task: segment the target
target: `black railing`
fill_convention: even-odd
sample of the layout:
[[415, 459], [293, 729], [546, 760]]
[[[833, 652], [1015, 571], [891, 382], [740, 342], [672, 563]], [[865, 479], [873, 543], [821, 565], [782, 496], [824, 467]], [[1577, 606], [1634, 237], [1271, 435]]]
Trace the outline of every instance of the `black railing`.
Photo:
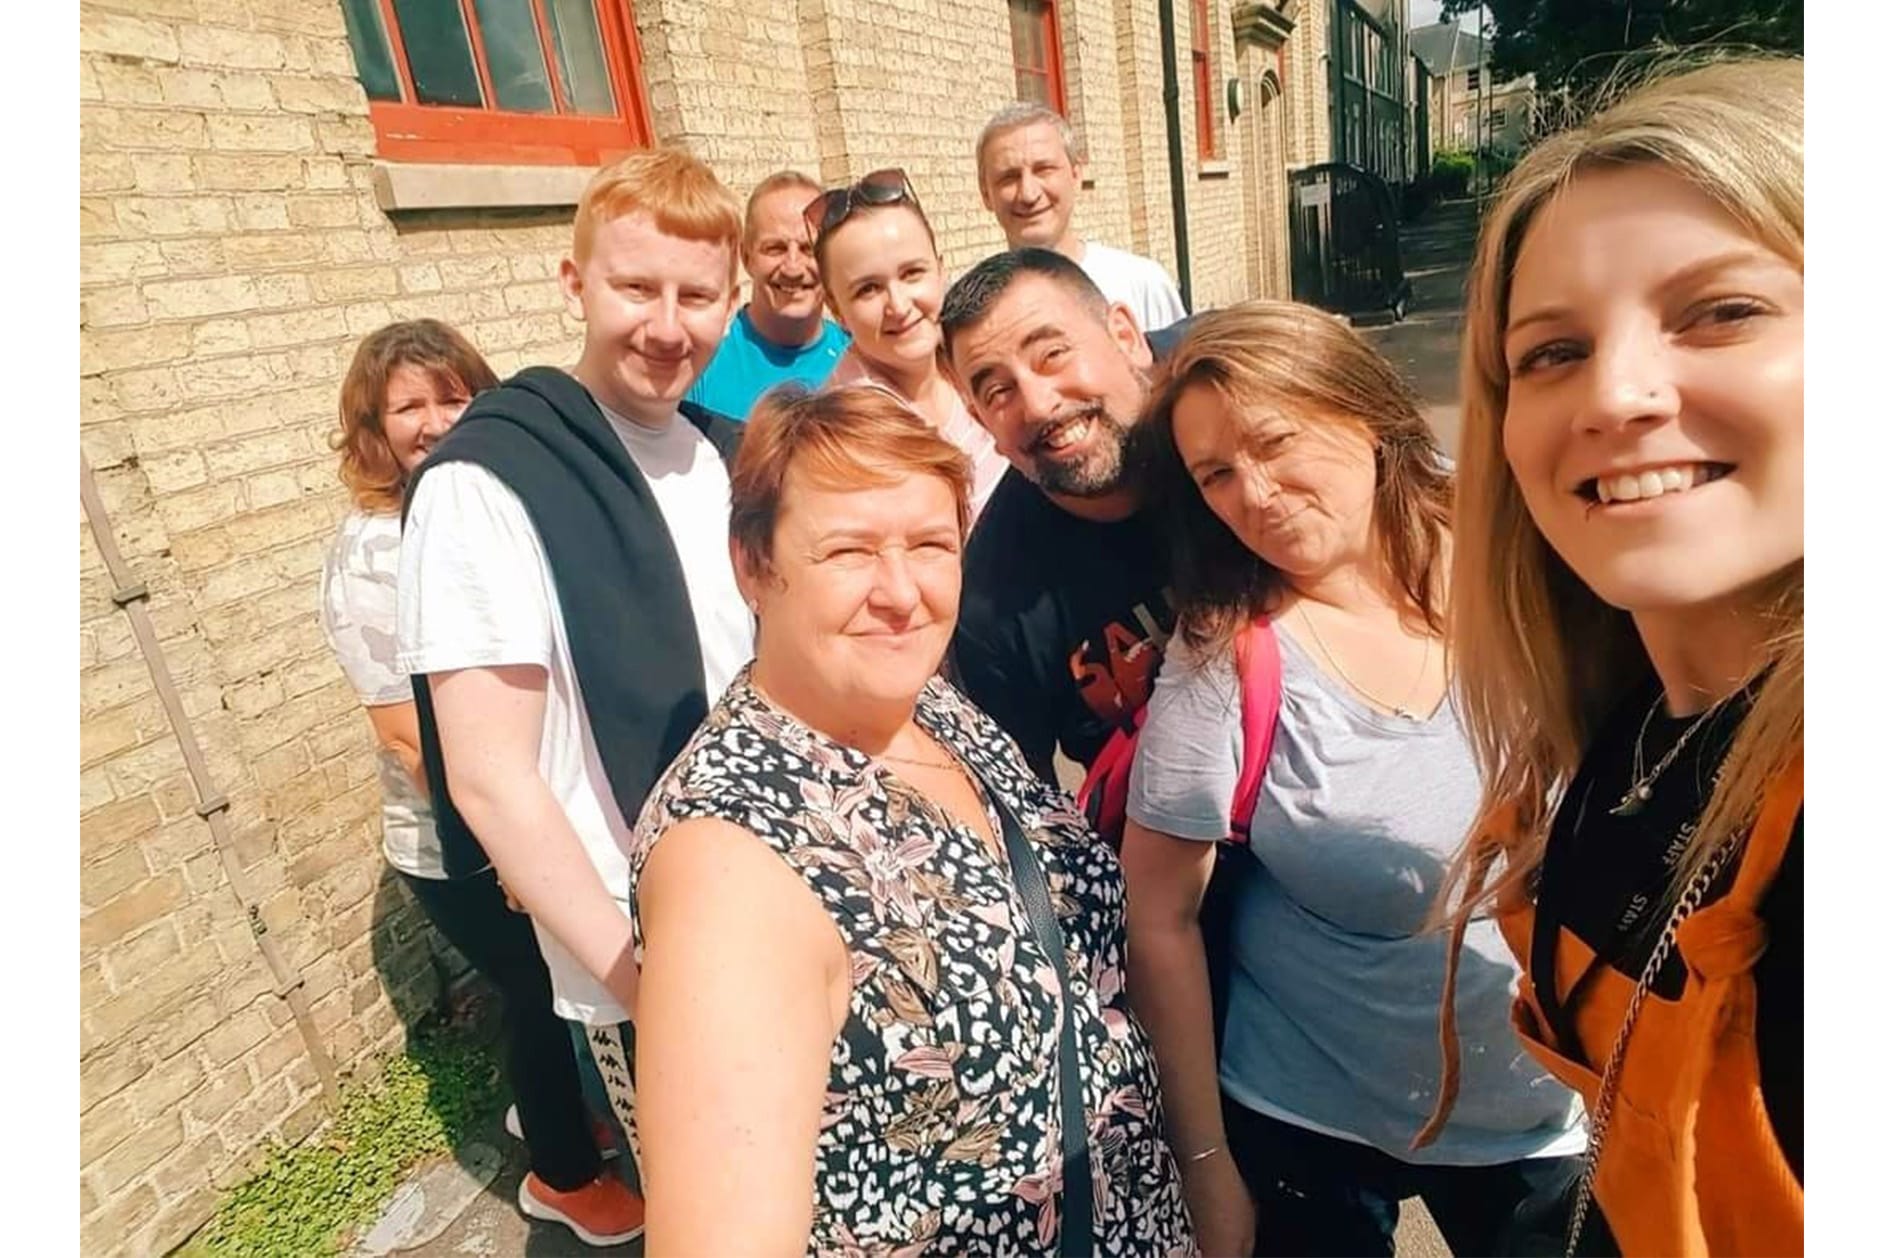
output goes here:
[[1404, 316], [1411, 289], [1403, 270], [1397, 226], [1398, 208], [1393, 193], [1379, 176], [1347, 163], [1326, 163], [1290, 173], [1289, 213], [1294, 299], [1352, 317], [1357, 323], [1397, 321]]

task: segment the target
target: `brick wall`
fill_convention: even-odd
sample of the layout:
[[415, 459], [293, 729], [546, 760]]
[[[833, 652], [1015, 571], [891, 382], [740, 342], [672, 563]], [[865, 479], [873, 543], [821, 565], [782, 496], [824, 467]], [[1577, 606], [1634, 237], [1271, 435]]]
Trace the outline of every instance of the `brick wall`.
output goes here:
[[1246, 174], [1239, 182], [1243, 198], [1246, 241], [1244, 260], [1249, 296], [1287, 299], [1290, 295], [1286, 160], [1286, 105], [1281, 95], [1279, 75], [1280, 59], [1277, 52], [1250, 43], [1238, 48], [1246, 114], [1238, 139]]
[[[554, 285], [570, 210], [383, 212], [372, 191], [374, 137], [336, 0], [81, 0], [81, 440], [135, 579], [149, 584], [155, 627], [228, 812], [257, 915], [303, 980], [320, 1034], [344, 1070], [401, 1044], [405, 1025], [437, 997], [434, 937], [380, 858], [370, 731], [322, 640], [314, 613], [320, 558], [346, 505], [328, 444], [338, 383], [358, 336], [394, 319], [433, 315], [461, 326], [502, 375], [531, 362], [568, 363], [580, 344]], [[162, 1253], [205, 1219], [217, 1192], [254, 1167], [267, 1139], [297, 1140], [318, 1121], [316, 1075], [235, 895], [90, 532], [80, 520], [81, 1226], [85, 1253]], [[635, 11], [657, 136], [703, 154], [737, 191], [787, 163], [833, 181], [888, 164], [909, 168], [956, 272], [1003, 243], [976, 190], [972, 146], [984, 120], [1014, 95], [1004, 0], [641, 0]], [[1078, 221], [1089, 236], [1153, 255], [1175, 272], [1155, 0], [1071, 0], [1060, 7], [1071, 110], [1092, 156]], [[1248, 289], [1250, 111], [1234, 125], [1223, 115], [1227, 171], [1212, 178], [1186, 166], [1199, 305], [1232, 301]], [[1236, 70], [1228, 3], [1218, 5], [1218, 83]], [[1187, 147], [1194, 143], [1187, 59], [1181, 62]]]
[[1294, 168], [1330, 161], [1331, 153], [1327, 48], [1328, 28], [1325, 0], [1301, 0], [1288, 11], [1296, 25], [1283, 49], [1286, 72], [1283, 83], [1287, 107], [1289, 165]]
[[[400, 1043], [404, 1025], [436, 992], [427, 933], [378, 856], [377, 801], [368, 728], [321, 638], [313, 611], [320, 559], [344, 506], [328, 445], [338, 382], [356, 337], [394, 318], [433, 315], [459, 324], [500, 369], [570, 358], [577, 343], [552, 284], [568, 215], [435, 215], [391, 223], [368, 187], [374, 139], [336, 3], [301, 0], [86, 0], [81, 9], [81, 438], [128, 561], [152, 590], [151, 613], [218, 787], [229, 795], [237, 853], [260, 892], [259, 915], [305, 981], [317, 1025], [343, 1067]], [[205, 1218], [216, 1187], [243, 1175], [266, 1137], [296, 1139], [316, 1122], [314, 1071], [260, 955], [207, 828], [88, 528], [80, 522], [81, 1228], [86, 1253], [163, 1252]]]
[[1182, 86], [1180, 105], [1185, 146], [1185, 171], [1193, 309], [1204, 310], [1230, 305], [1252, 294], [1246, 260], [1250, 248], [1245, 218], [1246, 139], [1255, 124], [1247, 110], [1232, 122], [1227, 102], [1227, 80], [1238, 74], [1229, 4], [1218, 0], [1211, 5], [1208, 45], [1218, 160], [1202, 162], [1198, 146], [1198, 115], [1204, 104], [1196, 100], [1192, 67], [1193, 35], [1189, 5], [1176, 6], [1178, 63]]

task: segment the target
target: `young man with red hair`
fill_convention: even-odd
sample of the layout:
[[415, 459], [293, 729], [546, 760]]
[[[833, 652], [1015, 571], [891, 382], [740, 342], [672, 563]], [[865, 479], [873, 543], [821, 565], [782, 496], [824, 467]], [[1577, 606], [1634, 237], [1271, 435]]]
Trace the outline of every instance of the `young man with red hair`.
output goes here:
[[[675, 150], [637, 153], [598, 173], [583, 195], [560, 280], [570, 314], [584, 324], [584, 348], [572, 371], [532, 367], [477, 399], [412, 480], [400, 574], [399, 665], [412, 676], [446, 864], [491, 861], [511, 894], [532, 917], [552, 979], [558, 1013], [583, 1026], [633, 1151], [631, 1060], [635, 980], [624, 847], [645, 794], [752, 651], [752, 620], [735, 584], [727, 549], [728, 473], [737, 427], [683, 400], [721, 341], [733, 303], [741, 220], [738, 203], [702, 162]], [[531, 1173], [518, 1192], [524, 1214], [564, 1223], [589, 1245], [619, 1244], [643, 1230], [643, 1203], [608, 1175], [584, 1185], [547, 1184]]]

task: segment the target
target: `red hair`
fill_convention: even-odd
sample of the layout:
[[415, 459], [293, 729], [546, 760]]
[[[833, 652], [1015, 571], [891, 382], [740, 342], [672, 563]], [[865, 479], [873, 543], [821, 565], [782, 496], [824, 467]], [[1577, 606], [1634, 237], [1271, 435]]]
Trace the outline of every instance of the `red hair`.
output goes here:
[[892, 393], [876, 385], [862, 384], [806, 393], [801, 387], [783, 386], [768, 393], [756, 406], [746, 426], [731, 472], [730, 538], [760, 573], [770, 572], [773, 538], [782, 506], [786, 476], [795, 468], [805, 481], [823, 488], [843, 490], [885, 486], [906, 475], [933, 475], [949, 485], [962, 535], [968, 530], [971, 471], [968, 457]]
[[725, 244], [729, 253], [729, 274], [736, 278], [744, 222], [738, 201], [705, 163], [678, 149], [662, 148], [634, 153], [597, 172], [583, 191], [574, 219], [572, 257], [579, 266], [587, 260], [597, 229], [608, 222], [639, 212], [648, 214], [660, 232], [685, 240]]

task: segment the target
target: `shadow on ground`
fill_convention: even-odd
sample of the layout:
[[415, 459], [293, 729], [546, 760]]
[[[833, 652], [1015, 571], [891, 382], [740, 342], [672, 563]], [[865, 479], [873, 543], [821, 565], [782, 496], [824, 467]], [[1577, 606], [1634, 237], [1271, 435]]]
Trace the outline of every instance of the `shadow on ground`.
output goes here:
[[[428, 1081], [427, 1104], [447, 1134], [451, 1158], [434, 1158], [408, 1172], [400, 1194], [385, 1206], [377, 1233], [371, 1223], [354, 1237], [354, 1254], [390, 1252], [439, 1258], [445, 1255], [541, 1255], [640, 1254], [640, 1242], [599, 1250], [585, 1245], [559, 1224], [534, 1222], [521, 1215], [516, 1204], [519, 1183], [527, 1169], [526, 1148], [503, 1129], [503, 1114], [510, 1097], [501, 1075], [502, 1045], [498, 1042], [501, 1001], [431, 926], [423, 910], [390, 868], [383, 868], [376, 900], [373, 951], [375, 965], [407, 1034], [407, 1055]], [[599, 1113], [607, 1111], [596, 1080], [590, 1105]]]
[[641, 1240], [601, 1250], [587, 1246], [561, 1225], [532, 1221], [521, 1214], [516, 1205], [518, 1187], [527, 1166], [523, 1146], [497, 1129], [489, 1138], [498, 1142], [505, 1161], [497, 1177], [433, 1240], [401, 1253], [419, 1258], [461, 1258], [468, 1255], [493, 1258], [526, 1255], [532, 1258], [582, 1258], [589, 1255], [638, 1256], [644, 1252]]
[[499, 1067], [502, 1052], [495, 1042], [497, 999], [471, 971], [464, 959], [433, 929], [423, 909], [389, 866], [382, 865], [376, 896], [372, 940], [374, 963], [393, 1008], [405, 1028], [406, 1054], [429, 1081], [426, 1100], [467, 1168], [474, 1163], [465, 1155], [492, 1114], [501, 1114], [506, 1094]]

